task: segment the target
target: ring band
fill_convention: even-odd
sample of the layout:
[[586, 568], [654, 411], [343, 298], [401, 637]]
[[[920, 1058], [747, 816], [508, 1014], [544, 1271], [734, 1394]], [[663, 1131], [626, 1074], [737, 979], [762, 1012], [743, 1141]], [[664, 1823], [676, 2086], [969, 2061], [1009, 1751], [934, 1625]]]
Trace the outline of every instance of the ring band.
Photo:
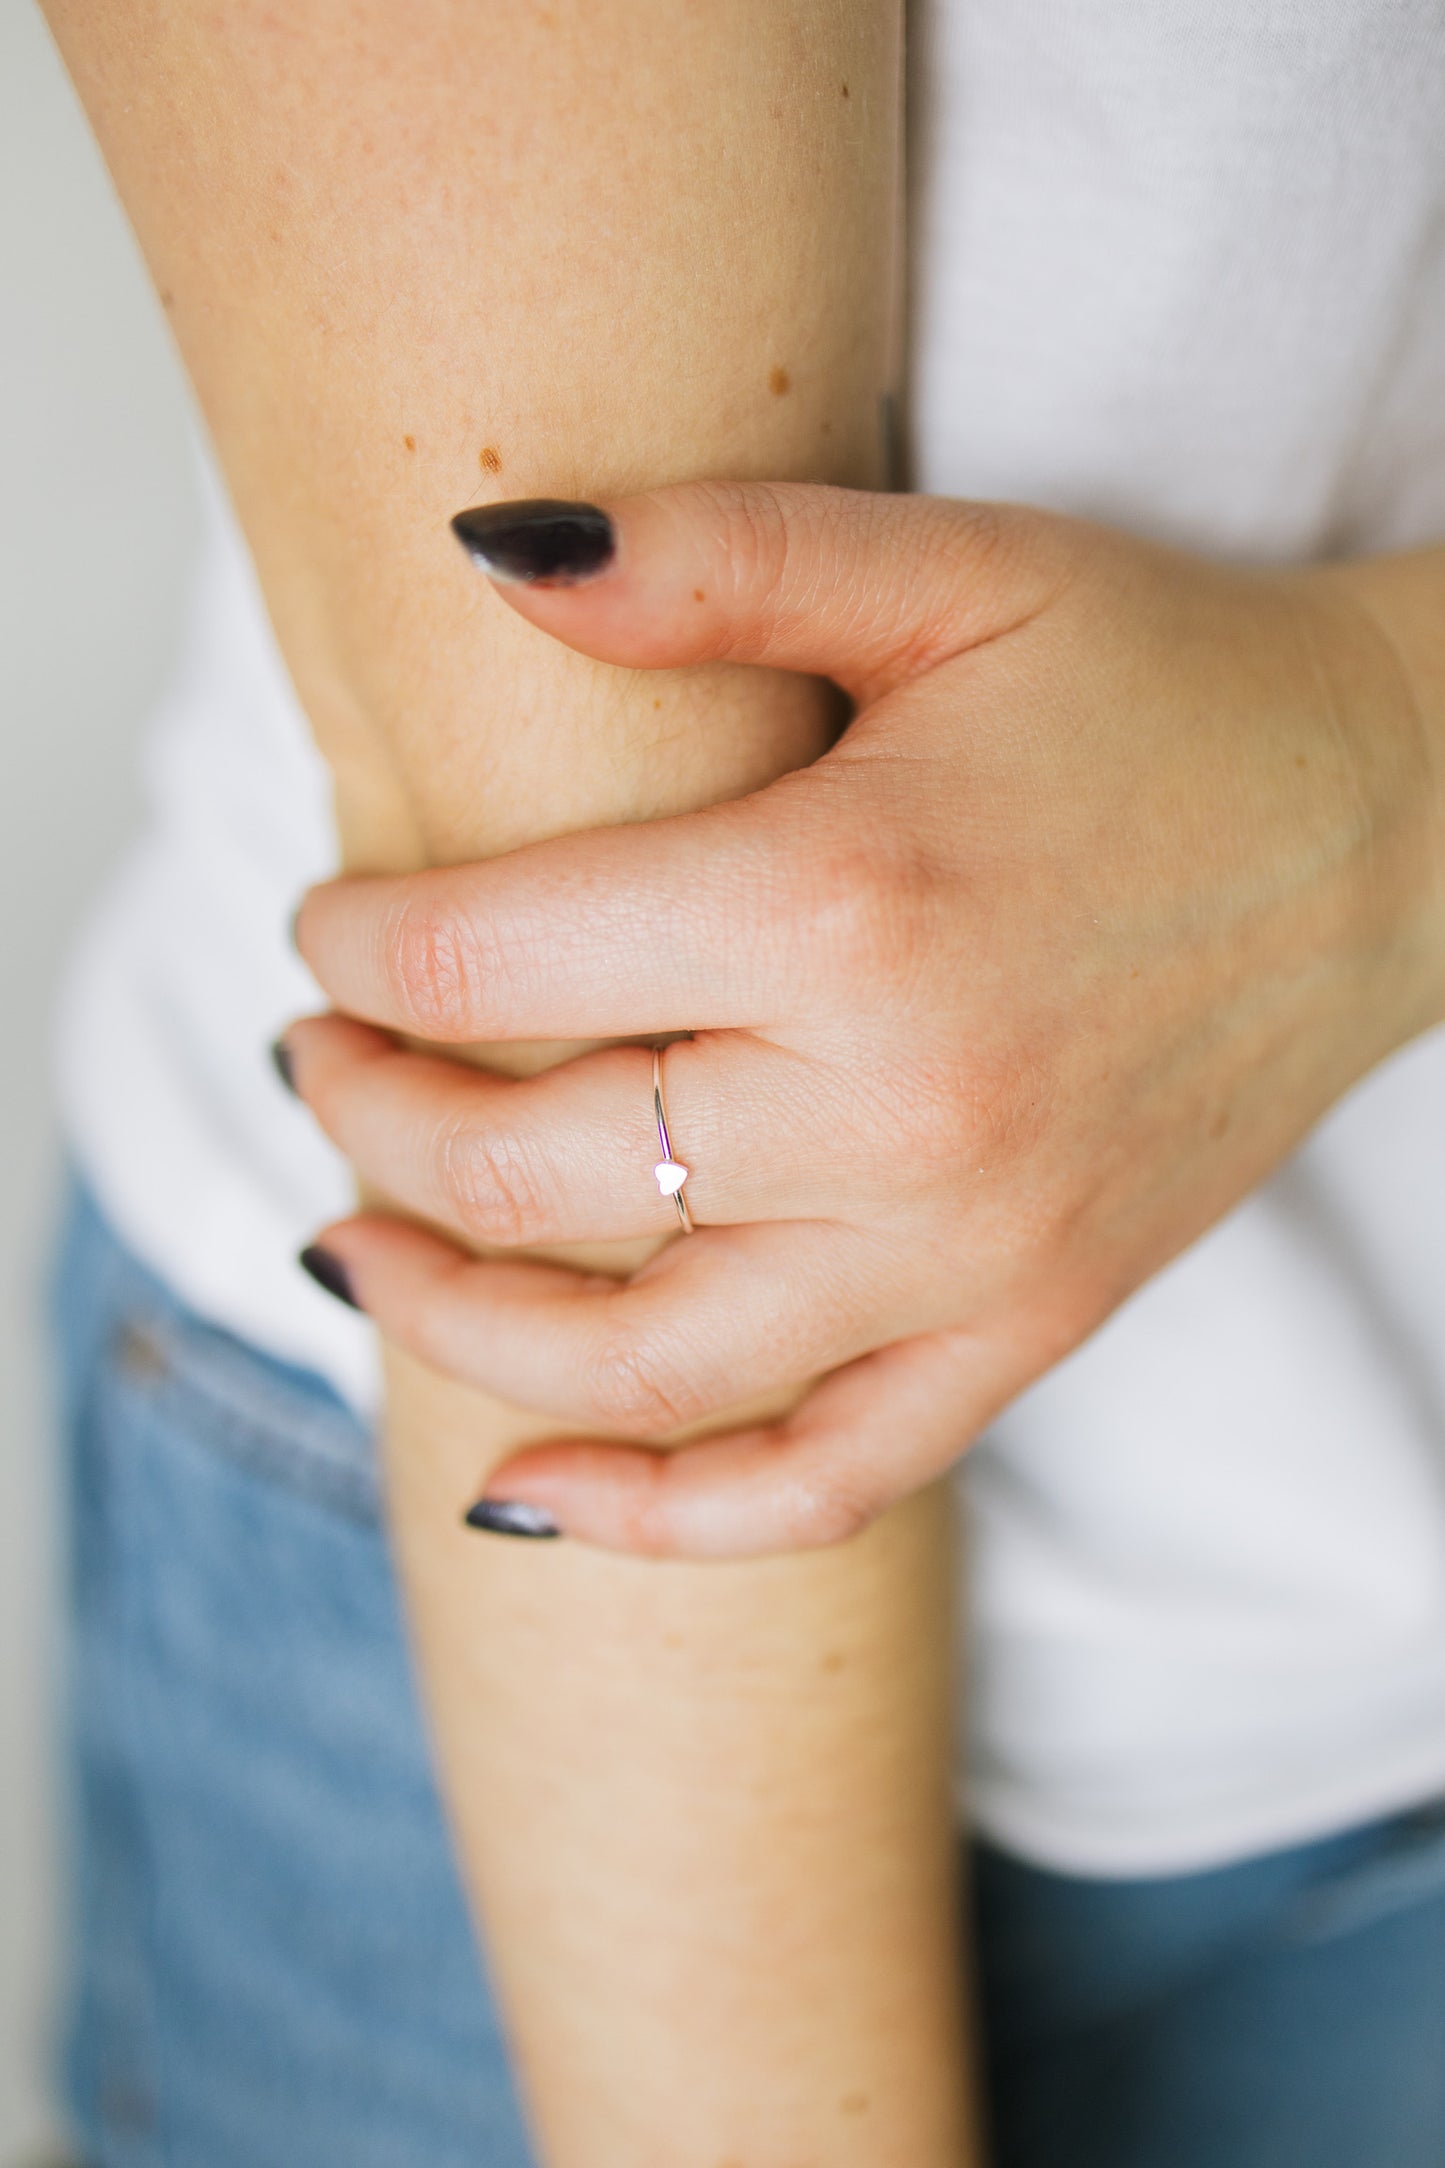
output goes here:
[[683, 1188], [690, 1172], [673, 1154], [663, 1098], [661, 1067], [662, 1048], [653, 1048], [653, 1097], [658, 1134], [662, 1157], [653, 1170], [661, 1195], [672, 1198], [683, 1232], [690, 1234], [695, 1230]]

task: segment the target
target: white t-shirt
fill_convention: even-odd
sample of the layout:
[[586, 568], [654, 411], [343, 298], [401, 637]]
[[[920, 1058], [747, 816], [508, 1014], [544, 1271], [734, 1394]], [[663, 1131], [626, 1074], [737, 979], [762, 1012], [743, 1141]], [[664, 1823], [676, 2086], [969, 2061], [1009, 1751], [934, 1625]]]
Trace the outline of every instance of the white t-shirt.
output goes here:
[[[1048, 1865], [1102, 1875], [1179, 1871], [1293, 1841], [1445, 1790], [1445, 1034], [1435, 1033], [1370, 1077], [1275, 1178], [1006, 1415], [966, 1468], [973, 1534], [971, 1811], [994, 1839]], [[1228, 556], [1284, 561], [1445, 538], [1445, 0], [936, 0], [916, 39], [912, 114], [915, 400], [921, 487], [1035, 500]], [[71, 1137], [112, 1219], [138, 1251], [204, 1313], [283, 1356], [314, 1365], [363, 1408], [376, 1390], [368, 1328], [298, 1273], [294, 1250], [349, 1198], [345, 1171], [271, 1075], [268, 1040], [315, 996], [285, 937], [296, 896], [333, 861], [326, 782], [273, 649], [242, 550], [218, 502], [189, 645], [155, 738], [150, 831], [92, 925], [67, 1000], [62, 1068]]]

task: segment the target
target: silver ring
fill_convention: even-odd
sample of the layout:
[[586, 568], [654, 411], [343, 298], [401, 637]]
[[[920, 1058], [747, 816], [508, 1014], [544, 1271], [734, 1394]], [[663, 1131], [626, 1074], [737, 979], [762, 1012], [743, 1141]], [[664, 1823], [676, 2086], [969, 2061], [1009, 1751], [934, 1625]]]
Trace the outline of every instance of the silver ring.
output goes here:
[[694, 1231], [694, 1225], [683, 1190], [690, 1170], [673, 1156], [663, 1097], [661, 1069], [662, 1048], [653, 1048], [653, 1097], [658, 1134], [662, 1157], [653, 1170], [661, 1195], [672, 1198], [683, 1232], [690, 1234]]

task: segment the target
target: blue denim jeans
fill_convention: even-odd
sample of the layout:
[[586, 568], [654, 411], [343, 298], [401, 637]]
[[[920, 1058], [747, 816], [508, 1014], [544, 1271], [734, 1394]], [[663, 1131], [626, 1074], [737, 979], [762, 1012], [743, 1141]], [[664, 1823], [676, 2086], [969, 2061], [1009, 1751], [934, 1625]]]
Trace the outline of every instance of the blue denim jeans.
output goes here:
[[[382, 1536], [368, 1436], [325, 1385], [202, 1323], [133, 1260], [82, 1195], [73, 1206], [60, 1271], [58, 1317], [72, 1512], [73, 1958], [65, 2020], [65, 2089], [78, 2144], [91, 2168], [527, 2168], [531, 2162], [495, 2014], [471, 1939], [432, 1784]], [[993, 2108], [993, 2168], [1445, 2168], [1445, 1812], [1421, 1812], [1210, 1874], [1117, 1884], [1051, 1875], [978, 1846], [971, 1876]]]

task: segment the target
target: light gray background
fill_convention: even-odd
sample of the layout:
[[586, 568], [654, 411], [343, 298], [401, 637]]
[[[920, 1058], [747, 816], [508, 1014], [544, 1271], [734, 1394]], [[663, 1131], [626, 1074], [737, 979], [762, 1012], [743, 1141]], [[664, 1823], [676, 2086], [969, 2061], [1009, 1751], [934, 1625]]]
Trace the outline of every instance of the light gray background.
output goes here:
[[70, 933], [137, 815], [136, 739], [174, 649], [196, 519], [187, 460], [185, 392], [156, 306], [78, 108], [31, 0], [0, 0], [0, 825], [0, 1314], [0, 2168], [29, 2168], [53, 2142], [45, 2085], [47, 2003], [55, 1968], [57, 1827], [49, 1729], [55, 1698], [53, 1451], [47, 1427], [40, 1306], [45, 1242], [56, 1194], [57, 1152], [48, 1047], [54, 987]]

